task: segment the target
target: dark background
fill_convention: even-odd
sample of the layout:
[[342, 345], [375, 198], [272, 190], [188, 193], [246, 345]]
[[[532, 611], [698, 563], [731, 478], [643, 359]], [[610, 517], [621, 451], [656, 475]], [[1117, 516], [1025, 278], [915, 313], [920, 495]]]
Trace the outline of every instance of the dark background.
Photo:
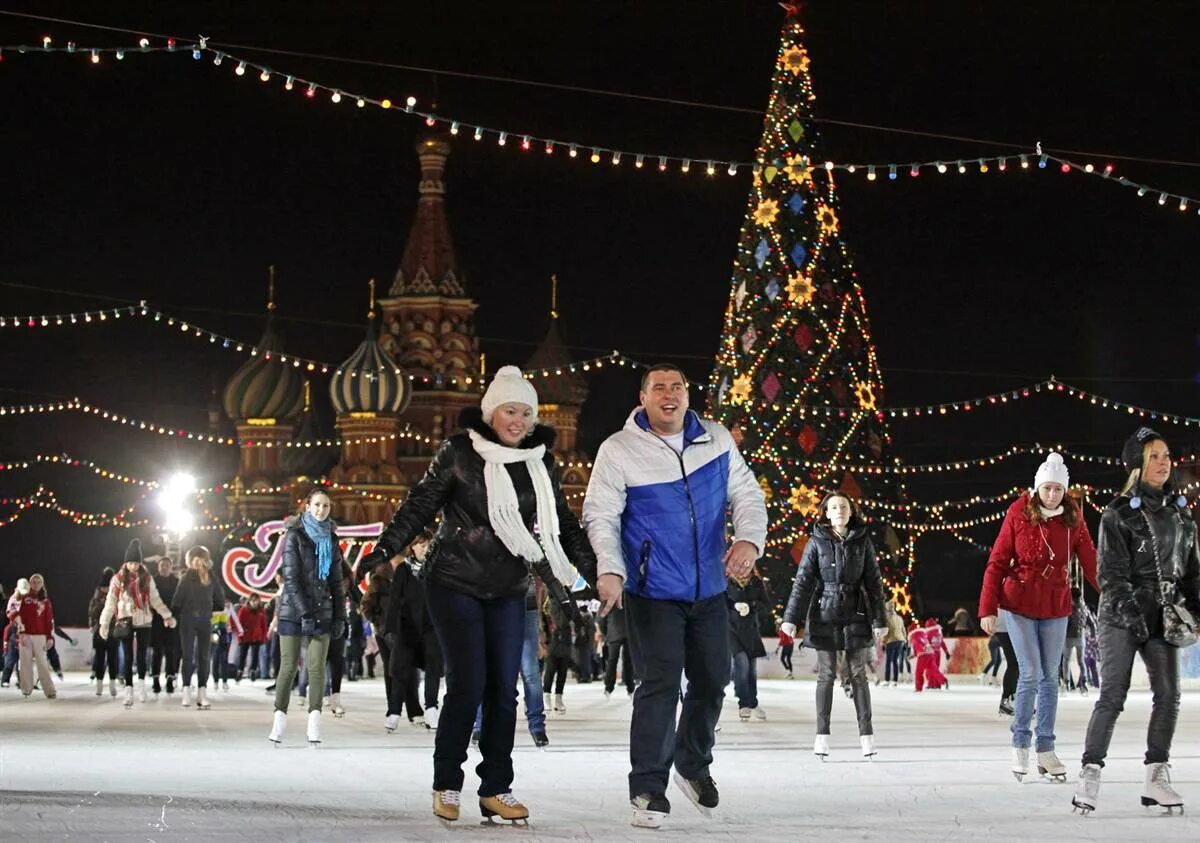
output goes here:
[[[4, 53], [0, 82], [0, 313], [80, 311], [144, 298], [199, 325], [252, 342], [261, 334], [267, 264], [278, 266], [281, 324], [289, 351], [330, 361], [343, 360], [361, 339], [369, 275], [391, 282], [416, 201], [418, 119], [292, 93], [182, 55], [134, 55], [92, 66], [85, 56]], [[841, 229], [857, 260], [892, 405], [954, 400], [1057, 375], [1102, 393], [1175, 412], [1194, 413], [1200, 220], [1096, 179], [1012, 170], [1005, 173], [841, 180]], [[1023, 144], [1187, 161], [1197, 156], [1197, 62], [1189, 2], [814, 2], [806, 12], [819, 116]], [[580, 358], [618, 348], [642, 360], [675, 360], [702, 383], [716, 348], [750, 178], [621, 169], [460, 138], [448, 165], [449, 215], [491, 366], [525, 360], [545, 329], [550, 272], [560, 275], [563, 332]], [[193, 38], [537, 80], [762, 110], [765, 106], [783, 13], [774, 2], [451, 3], [14, 2], [10, 9]], [[285, 72], [400, 102], [410, 93], [463, 121], [619, 148], [721, 159], [753, 157], [762, 116], [230, 49]], [[75, 396], [152, 421], [204, 430], [211, 393], [246, 359], [140, 320], [74, 328], [0, 329], [0, 404]], [[1056, 397], [968, 415], [893, 423], [896, 454], [917, 463], [980, 455], [1038, 439], [1115, 457], [1136, 420]], [[66, 415], [0, 419], [0, 461], [61, 450], [143, 478], [191, 467], [212, 483], [233, 473], [235, 454]], [[119, 559], [130, 531], [77, 527], [44, 510], [33, 510], [0, 532], [0, 581], [43, 571], [61, 619], [80, 624], [99, 567]], [[825, 124], [818, 159], [905, 161], [989, 155], [1003, 148]], [[927, 613], [975, 606], [983, 556], [945, 537], [920, 542], [915, 588]], [[43, 481], [74, 509], [116, 511], [136, 499], [136, 490], [61, 467], [0, 475], [0, 496], [27, 494]], [[994, 468], [922, 477], [908, 484], [917, 500], [942, 500], [1029, 483], [1040, 459], [1030, 456]], [[619, 425], [637, 397], [634, 372], [593, 374], [581, 432], [588, 450]], [[0, 42], [122, 45], [134, 37], [0, 16]], [[1113, 159], [1120, 174], [1186, 194], [1200, 194], [1198, 169]], [[1075, 465], [1073, 479], [1117, 484], [1113, 470]], [[1177, 453], [1191, 448], [1196, 429], [1167, 428]], [[990, 545], [990, 525], [967, 533]]]

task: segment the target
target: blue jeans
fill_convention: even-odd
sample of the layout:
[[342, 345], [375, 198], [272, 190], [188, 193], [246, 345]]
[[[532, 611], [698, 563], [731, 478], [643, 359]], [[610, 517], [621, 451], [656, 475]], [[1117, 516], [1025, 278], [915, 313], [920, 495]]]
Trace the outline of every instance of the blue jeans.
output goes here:
[[[635, 691], [630, 732], [631, 772], [629, 776], [630, 798], [642, 794], [665, 795], [672, 763], [683, 777], [694, 780], [709, 776], [715, 739], [714, 732], [730, 675], [730, 653], [726, 599], [724, 592], [697, 602], [650, 599], [625, 592], [624, 597], [635, 674], [642, 680]], [[686, 690], [677, 726], [681, 676], [686, 676]]]
[[466, 761], [476, 711], [482, 704], [483, 714], [479, 747], [484, 760], [475, 769], [481, 780], [478, 795], [484, 797], [510, 792], [513, 775], [512, 753], [516, 719], [516, 679], [520, 669], [525, 627], [525, 594], [484, 600], [444, 587], [435, 580], [427, 584], [427, 605], [444, 657], [446, 687], [435, 741], [433, 790], [462, 790], [464, 776], [461, 765]]
[[[541, 686], [541, 673], [538, 656], [539, 628], [540, 617], [538, 609], [525, 609], [525, 633], [521, 661], [521, 675], [525, 704], [525, 712], [528, 727], [531, 733], [544, 732], [546, 727], [544, 701]], [[477, 710], [474, 726], [475, 731], [480, 731], [482, 724], [482, 705]]]
[[739, 651], [733, 655], [733, 682], [739, 708], [753, 709], [758, 707], [756, 669], [756, 660], [743, 651]]
[[1032, 737], [1030, 729], [1036, 694], [1036, 752], [1053, 751], [1055, 744], [1054, 728], [1057, 708], [1059, 668], [1065, 641], [1068, 618], [1034, 619], [1000, 609], [1004, 614], [1008, 631], [1017, 659], [1019, 671], [1012, 726], [1012, 746], [1029, 748]]

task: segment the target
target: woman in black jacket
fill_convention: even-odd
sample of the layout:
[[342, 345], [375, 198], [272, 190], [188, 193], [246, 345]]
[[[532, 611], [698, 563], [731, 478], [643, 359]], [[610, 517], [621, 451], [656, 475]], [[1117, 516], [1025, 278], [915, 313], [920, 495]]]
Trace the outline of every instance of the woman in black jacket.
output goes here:
[[795, 637], [798, 622], [805, 620], [804, 644], [818, 651], [817, 710], [817, 730], [813, 753], [824, 759], [829, 753], [830, 716], [838, 653], [845, 651], [857, 715], [863, 756], [869, 758], [875, 754], [869, 684], [865, 672], [873, 657], [875, 640], [887, 632], [882, 581], [869, 532], [853, 500], [842, 492], [827, 493], [820, 506], [820, 517], [804, 550], [780, 629]]
[[529, 812], [511, 793], [513, 770], [511, 755], [517, 714], [516, 683], [520, 668], [525, 625], [525, 598], [532, 563], [547, 573], [544, 580], [562, 598], [567, 597], [563, 584], [575, 582], [573, 566], [594, 586], [596, 561], [585, 533], [563, 495], [552, 453], [553, 428], [537, 424], [537, 392], [515, 366], [499, 369], [477, 410], [468, 407], [459, 417], [467, 431], [444, 440], [423, 478], [415, 485], [381, 537], [371, 565], [398, 554], [441, 512], [436, 555], [425, 567], [427, 605], [444, 655], [447, 688], [440, 715], [434, 754], [433, 803], [435, 815], [450, 822], [459, 818], [464, 763], [478, 706], [483, 704], [479, 798], [484, 817], [524, 821]]
[[1101, 519], [1098, 548], [1100, 592], [1098, 637], [1102, 654], [1100, 693], [1088, 725], [1078, 786], [1072, 805], [1086, 813], [1096, 808], [1101, 774], [1116, 721], [1127, 696], [1135, 653], [1144, 661], [1153, 694], [1145, 757], [1145, 782], [1141, 804], [1183, 809], [1183, 799], [1171, 788], [1168, 760], [1176, 725], [1180, 695], [1178, 643], [1168, 640], [1163, 608], [1182, 609], [1193, 623], [1200, 617], [1200, 558], [1197, 547], [1196, 527], [1185, 498], [1171, 487], [1172, 460], [1166, 441], [1153, 430], [1141, 426], [1125, 444], [1121, 458], [1129, 475], [1122, 493], [1107, 506]]
[[343, 557], [330, 517], [332, 502], [325, 489], [316, 488], [309, 493], [302, 514], [288, 519], [283, 542], [282, 566], [283, 582], [278, 596], [277, 627], [280, 642], [281, 662], [275, 686], [275, 708], [272, 729], [267, 738], [277, 745], [282, 742], [297, 662], [303, 648], [308, 678], [307, 692], [308, 700], [307, 739], [313, 747], [321, 742], [320, 728], [326, 661], [331, 641], [340, 642], [346, 633], [345, 595], [343, 589]]
[[767, 605], [768, 597], [762, 580], [753, 570], [744, 580], [732, 576], [728, 582], [726, 593], [729, 615], [729, 634], [730, 648], [733, 660], [733, 680], [739, 708], [739, 720], [748, 721], [753, 717], [761, 722], [767, 719], [765, 713], [758, 705], [757, 691], [756, 660], [766, 655], [759, 628], [758, 615], [760, 609]]
[[186, 554], [187, 571], [176, 586], [171, 600], [173, 613], [179, 620], [181, 657], [182, 707], [192, 706], [192, 676], [195, 671], [197, 678], [196, 703], [199, 710], [211, 708], [207, 698], [207, 683], [210, 673], [211, 657], [212, 612], [223, 611], [225, 603], [224, 589], [211, 574], [212, 565], [211, 556], [206, 547], [197, 545], [189, 549]]

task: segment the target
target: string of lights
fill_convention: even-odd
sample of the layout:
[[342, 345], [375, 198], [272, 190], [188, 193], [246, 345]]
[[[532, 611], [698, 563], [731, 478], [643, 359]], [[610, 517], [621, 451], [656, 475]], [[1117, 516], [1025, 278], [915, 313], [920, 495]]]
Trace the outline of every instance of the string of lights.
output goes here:
[[42, 464], [55, 464], [75, 468], [87, 469], [97, 476], [131, 485], [152, 488], [156, 488], [160, 485], [158, 481], [140, 479], [107, 469], [89, 460], [75, 458], [65, 453], [58, 454], [38, 454], [23, 460], [4, 463], [0, 463], [0, 473], [27, 470]]

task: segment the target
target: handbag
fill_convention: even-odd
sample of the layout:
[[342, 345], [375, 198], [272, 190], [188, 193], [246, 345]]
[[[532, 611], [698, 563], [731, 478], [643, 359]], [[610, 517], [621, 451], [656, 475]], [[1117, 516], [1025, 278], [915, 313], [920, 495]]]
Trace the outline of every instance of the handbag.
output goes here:
[[1173, 581], [1164, 581], [1159, 554], [1158, 540], [1148, 515], [1143, 510], [1142, 515], [1151, 537], [1152, 553], [1155, 561], [1158, 580], [1158, 600], [1162, 613], [1164, 641], [1176, 647], [1187, 647], [1197, 643], [1196, 623], [1190, 612], [1174, 600], [1175, 586]]
[[113, 627], [112, 637], [118, 640], [129, 639], [132, 635], [133, 626], [132, 617], [125, 617], [117, 620]]

